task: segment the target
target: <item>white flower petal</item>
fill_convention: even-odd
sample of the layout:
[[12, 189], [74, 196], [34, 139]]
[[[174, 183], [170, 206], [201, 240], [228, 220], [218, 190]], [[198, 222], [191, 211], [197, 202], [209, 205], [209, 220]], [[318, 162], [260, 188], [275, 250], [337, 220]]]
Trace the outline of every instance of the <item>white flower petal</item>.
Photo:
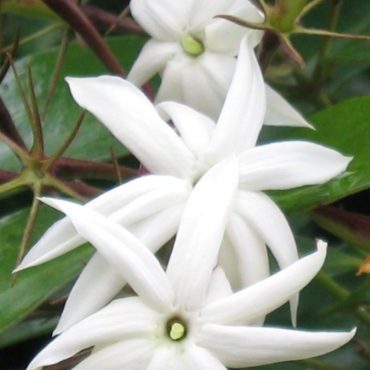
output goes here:
[[74, 227], [68, 219], [65, 218], [58, 221], [51, 226], [40, 239], [28, 252], [21, 262], [13, 272], [15, 273], [27, 268], [33, 267], [51, 260], [60, 256], [72, 250], [78, 246], [83, 244], [84, 240], [77, 233]]
[[217, 119], [225, 98], [228, 87], [230, 83], [234, 68], [235, 62], [234, 58], [230, 56], [206, 52], [195, 59], [184, 55], [180, 55], [169, 62], [163, 72], [161, 85], [156, 98], [156, 102], [171, 101], [175, 101], [186, 104], [213, 119]]
[[208, 151], [211, 158], [220, 159], [233, 153], [238, 154], [244, 150], [254, 146], [262, 126], [265, 113], [265, 90], [263, 78], [253, 49], [253, 45], [247, 37], [241, 43], [240, 50], [235, 72], [220, 116]]
[[214, 270], [212, 274], [208, 288], [206, 300], [205, 300], [204, 304], [210, 304], [210, 303], [232, 295], [233, 293], [232, 289], [223, 269], [218, 265]]
[[250, 190], [264, 190], [287, 189], [307, 185], [321, 184], [328, 181], [345, 170], [352, 158], [344, 156], [335, 150], [316, 144], [303, 141], [290, 141], [286, 142], [274, 143], [256, 147], [244, 153], [238, 158], [240, 166], [240, 179], [241, 187]]
[[204, 154], [205, 149], [208, 145], [216, 124], [209, 118], [186, 105], [181, 104], [174, 102], [164, 102], [157, 105], [157, 109], [165, 120], [171, 120], [181, 136], [184, 142], [196, 157], [199, 157]]
[[236, 254], [237, 267], [240, 275], [240, 278], [243, 288], [268, 277], [269, 275], [269, 264], [267, 252], [265, 244], [258, 234], [239, 216], [235, 213], [231, 215], [226, 232]]
[[240, 327], [233, 327], [208, 324], [202, 328], [202, 339], [199, 344], [207, 348], [226, 366], [232, 368], [238, 368], [261, 365], [279, 362], [305, 359], [321, 355], [332, 351], [342, 346], [352, 339], [355, 333], [355, 329], [349, 332], [312, 332], [270, 328]]
[[207, 25], [211, 22], [215, 16], [226, 13], [230, 7], [232, 3], [235, 3], [235, 0], [212, 0], [211, 2], [208, 0], [191, 0], [194, 4], [192, 7], [192, 11], [190, 14], [190, 32], [196, 34], [202, 32]]
[[234, 247], [229, 239], [227, 232], [226, 232], [223, 239], [219, 253], [218, 260], [219, 265], [220, 265], [225, 273], [233, 291], [237, 291], [242, 289], [241, 276], [239, 269], [239, 262], [237, 259], [236, 253]]
[[116, 343], [97, 351], [95, 351], [88, 357], [78, 365], [71, 370], [90, 370], [94, 369], [107, 370], [142, 370], [146, 368], [155, 351], [152, 341], [141, 339], [135, 339]]
[[57, 363], [74, 355], [80, 351], [96, 345], [108, 345], [115, 341], [141, 337], [149, 335], [155, 330], [156, 321], [159, 315], [143, 304], [139, 298], [134, 297], [132, 298], [126, 298], [114, 301], [102, 310], [80, 322], [55, 339], [38, 354], [30, 364], [27, 370], [40, 369], [44, 366]]
[[156, 189], [147, 193], [131, 202], [126, 206], [118, 210], [109, 217], [112, 220], [121, 225], [126, 226], [132, 225], [173, 206], [174, 205], [184, 202], [188, 197], [192, 189], [191, 183], [183, 181], [178, 181], [176, 187], [172, 184], [168, 186], [163, 185], [160, 189]]
[[154, 38], [163, 41], [174, 41], [180, 39], [181, 35], [189, 22], [190, 10], [193, 1], [187, 1], [175, 2], [171, 0], [163, 0], [159, 1], [147, 0], [131, 0], [130, 5], [131, 12], [136, 21]]
[[[179, 200], [186, 195], [188, 184], [182, 180], [170, 176], [156, 175], [147, 175], [128, 182], [104, 193], [86, 204], [86, 206], [104, 215], [113, 215], [118, 211], [118, 216], [123, 219], [119, 220], [123, 226], [128, 226], [127, 222], [131, 220], [135, 221], [147, 217], [150, 209], [156, 212], [158, 211], [153, 200], [152, 195], [148, 196], [145, 194], [149, 193], [154, 194], [154, 190], [172, 189], [169, 193], [179, 192]], [[26, 268], [38, 265], [60, 256], [77, 247], [85, 242], [83, 238], [79, 235], [68, 218], [64, 218], [51, 226], [42, 237], [30, 250], [15, 271], [16, 272]], [[119, 211], [119, 209], [130, 207], [130, 214], [126, 216]], [[151, 207], [142, 200], [152, 201]]]
[[185, 366], [180, 370], [226, 370], [222, 363], [213, 355], [207, 350], [196, 345], [189, 345], [186, 352], [184, 353], [183, 360]]
[[116, 296], [126, 283], [121, 273], [111, 266], [101, 254], [96, 253], [89, 261], [81, 273], [73, 286], [65, 305], [57, 326], [53, 333], [55, 335], [62, 333], [78, 322], [101, 309]]
[[191, 343], [187, 343], [183, 346], [163, 346], [156, 349], [149, 365], [145, 370], [165, 370], [169, 369], [178, 370], [226, 370], [225, 368], [216, 357], [211, 354], [206, 350]]
[[151, 102], [135, 86], [121, 78], [110, 76], [102, 76], [95, 78], [67, 78], [73, 97], [79, 105], [92, 113], [137, 157], [150, 172], [161, 174], [169, 174], [181, 177], [186, 177], [190, 171], [194, 159], [191, 153], [176, 134], [159, 116]]
[[269, 86], [266, 83], [266, 94], [267, 106], [265, 119], [263, 123], [267, 125], [278, 126], [291, 126], [313, 128], [297, 110], [282, 96]]
[[322, 242], [318, 242], [318, 251], [303, 258], [288, 267], [269, 277], [246, 288], [228, 297], [212, 303], [203, 309], [202, 315], [207, 321], [216, 323], [227, 324], [239, 324], [254, 320], [269, 313], [286, 302], [296, 293], [308, 284], [314, 277], [321, 268], [324, 262], [326, 254], [326, 244]]
[[215, 166], [202, 177], [195, 187], [184, 211], [173, 250], [170, 259], [167, 270], [168, 277], [173, 284], [176, 295], [176, 301], [182, 307], [191, 309], [199, 306], [205, 298], [212, 272], [217, 263], [218, 252], [224, 233], [230, 210], [232, 206], [238, 183], [238, 172], [236, 160], [232, 158]]
[[[256, 46], [262, 38], [263, 32], [250, 29], [243, 27], [224, 19], [215, 19], [205, 27], [205, 45], [210, 51], [222, 53], [226, 53], [230, 55], [237, 55], [239, 50], [240, 44], [243, 37], [248, 34], [253, 39], [252, 43]], [[218, 13], [217, 15], [233, 15], [246, 20], [257, 23], [263, 22], [265, 16], [252, 3], [247, 0], [235, 0], [231, 6], [229, 1], [229, 8], [222, 13]]]
[[179, 357], [182, 356], [178, 352], [174, 346], [159, 346], [154, 352], [152, 357], [146, 369], [147, 370], [163, 370], [167, 369], [176, 370], [180, 370], [179, 364], [181, 361]]
[[128, 227], [128, 230], [136, 236], [152, 251], [155, 252], [172, 238], [176, 234], [185, 205], [185, 203], [179, 203], [179, 204], [158, 213], [142, 221]]
[[80, 234], [94, 246], [111, 265], [117, 269], [141, 298], [159, 310], [168, 309], [171, 305], [173, 301], [173, 292], [170, 283], [159, 262], [146, 246], [125, 229], [107, 218], [83, 207], [70, 202], [48, 198], [42, 200], [52, 206], [64, 212], [70, 219]]
[[[295, 241], [294, 236], [284, 215], [276, 205], [267, 195], [257, 192], [253, 192], [239, 191], [237, 197], [235, 204], [235, 210], [261, 237], [269, 247], [273, 255], [276, 259], [280, 268], [284, 268], [298, 260], [298, 253]], [[290, 300], [291, 310], [291, 314], [293, 325], [295, 325], [298, 306], [298, 293]]]
[[[126, 283], [121, 274], [115, 269], [97, 252], [83, 270], [73, 287], [71, 291], [54, 334], [58, 334], [64, 331], [74, 324], [100, 309], [116, 296]], [[177, 229], [184, 206], [184, 204], [180, 204], [159, 213], [129, 227], [128, 230], [141, 240], [151, 251], [155, 252], [176, 234]]]
[[167, 63], [176, 53], [181, 52], [180, 46], [174, 42], [162, 42], [152, 39], [145, 44], [138, 57], [135, 61], [126, 79], [137, 86], [141, 86], [150, 79], [157, 73], [163, 70]]

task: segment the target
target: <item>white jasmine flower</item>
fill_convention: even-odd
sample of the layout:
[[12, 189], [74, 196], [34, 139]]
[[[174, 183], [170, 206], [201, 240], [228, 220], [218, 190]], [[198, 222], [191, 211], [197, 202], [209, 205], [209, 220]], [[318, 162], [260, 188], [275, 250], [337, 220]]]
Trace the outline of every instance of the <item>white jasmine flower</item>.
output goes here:
[[[236, 156], [239, 170], [239, 187], [229, 220], [220, 257], [220, 262], [235, 289], [245, 287], [270, 275], [266, 243], [282, 269], [298, 259], [297, 247], [291, 230], [283, 214], [271, 199], [261, 192], [265, 190], [287, 189], [299, 186], [324, 183], [345, 170], [351, 159], [331, 149], [315, 144], [302, 141], [291, 141], [255, 146], [265, 115], [265, 88], [252, 45], [244, 41], [242, 45], [235, 76], [217, 124], [207, 117], [188, 107], [174, 102], [161, 103], [157, 108], [165, 119], [170, 118], [174, 125], [174, 129], [160, 116], [153, 105], [138, 89], [128, 82], [116, 77], [104, 76], [96, 78], [68, 78], [73, 96], [80, 105], [94, 114], [143, 164], [153, 175], [144, 176], [107, 192], [86, 205], [126, 227], [148, 246], [152, 251], [156, 251], [175, 234], [183, 208], [195, 184], [217, 163], [230, 156]], [[71, 293], [56, 333], [60, 332], [72, 324], [101, 308], [115, 296], [125, 283], [120, 274], [112, 270], [105, 260], [98, 253], [87, 265]], [[68, 219], [63, 219], [54, 225], [27, 255], [17, 270], [48, 261], [82, 244], [84, 240], [77, 232]], [[292, 301], [292, 318], [294, 323], [297, 306], [297, 296]], [[249, 96], [245, 103], [243, 96]]]
[[233, 293], [223, 271], [217, 264], [217, 256], [238, 184], [238, 168], [232, 161], [217, 166], [208, 172], [197, 184], [186, 207], [166, 273], [148, 248], [119, 225], [87, 208], [64, 201], [50, 200], [46, 201], [65, 212], [81, 235], [93, 244], [97, 249], [137, 293], [137, 297], [130, 297], [115, 300], [103, 309], [73, 326], [51, 342], [30, 364], [26, 370], [41, 370], [43, 366], [55, 364], [85, 349], [93, 347], [91, 355], [75, 366], [74, 370], [102, 369], [107, 370], [160, 370], [169, 369], [194, 370], [239, 368], [307, 358], [324, 354], [337, 348], [349, 341], [356, 332], [312, 332], [255, 326], [255, 321], [280, 306], [309, 282], [320, 269], [325, 259], [326, 245], [320, 241], [318, 245], [318, 251], [296, 262], [289, 267], [268, 278], [238, 292]]
[[[220, 0], [204, 1], [184, 0], [177, 2], [170, 0], [132, 0], [130, 4], [132, 15], [141, 26], [152, 38], [146, 43], [128, 76], [128, 80], [139, 87], [157, 73], [161, 73], [161, 84], [156, 98], [156, 102], [171, 101], [176, 101], [190, 106], [214, 119], [218, 117], [222, 107], [235, 70], [236, 60], [242, 38], [247, 35], [252, 39], [253, 45], [258, 44], [263, 34], [262, 31], [251, 30], [220, 18], [214, 18], [218, 15], [234, 15], [256, 23], [263, 22], [265, 16], [248, 0]], [[302, 116], [294, 109], [276, 92], [267, 86], [267, 114], [265, 118], [265, 124], [277, 125], [309, 126]], [[249, 96], [243, 95], [247, 101]]]

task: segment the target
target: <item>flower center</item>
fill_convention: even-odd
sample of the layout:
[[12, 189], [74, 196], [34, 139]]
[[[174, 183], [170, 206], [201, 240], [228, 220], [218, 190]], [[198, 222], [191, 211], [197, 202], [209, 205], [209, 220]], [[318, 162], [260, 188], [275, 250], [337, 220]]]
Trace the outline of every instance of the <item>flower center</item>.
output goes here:
[[182, 47], [186, 53], [194, 57], [196, 57], [200, 55], [204, 52], [204, 47], [203, 43], [195, 38], [191, 35], [190, 34], [187, 34], [183, 35], [180, 42]]
[[186, 336], [187, 333], [186, 324], [178, 318], [173, 318], [167, 322], [167, 333], [169, 338], [173, 341], [179, 341], [183, 340]]

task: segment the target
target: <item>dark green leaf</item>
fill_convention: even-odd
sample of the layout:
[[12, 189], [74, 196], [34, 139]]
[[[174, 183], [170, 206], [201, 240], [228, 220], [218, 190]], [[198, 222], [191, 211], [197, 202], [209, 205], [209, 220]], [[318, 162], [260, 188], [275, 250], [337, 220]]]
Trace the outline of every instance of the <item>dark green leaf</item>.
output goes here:
[[370, 167], [369, 154], [370, 132], [370, 97], [362, 97], [349, 100], [314, 115], [310, 120], [317, 130], [278, 128], [267, 128], [265, 132], [267, 141], [274, 141], [283, 139], [306, 140], [317, 143], [339, 150], [342, 154], [354, 157], [346, 172], [326, 184], [322, 185], [303, 187], [286, 191], [272, 192], [273, 197], [284, 210], [291, 211], [307, 210], [318, 206], [330, 203], [370, 187]]
[[[15, 266], [23, 230], [28, 214], [28, 210], [23, 210], [4, 218], [0, 222], [0, 259], [1, 263], [0, 276], [0, 332], [23, 319], [50, 296], [53, 293], [60, 289], [75, 277], [81, 269], [84, 263], [91, 252], [89, 248], [84, 247], [77, 250], [46, 264], [20, 272], [15, 279], [11, 272]], [[34, 235], [35, 241], [56, 218], [56, 212], [45, 207], [41, 210], [36, 227]]]
[[[69, 46], [56, 92], [43, 123], [45, 134], [46, 148], [47, 154], [52, 155], [71, 131], [79, 115], [79, 108], [72, 98], [63, 77], [68, 76], [94, 76], [107, 73], [105, 68], [86, 46], [74, 42]], [[77, 137], [66, 154], [80, 159], [101, 160], [110, 158], [110, 147], [114, 147], [115, 152], [122, 155], [125, 151], [121, 144], [92, 116], [88, 114]], [[57, 49], [35, 54], [20, 60], [16, 65], [22, 81], [26, 86], [27, 76], [27, 66], [31, 65], [32, 69], [39, 106], [42, 112], [45, 105], [58, 53]], [[28, 145], [32, 145], [32, 137], [28, 119], [13, 75], [10, 71], [0, 89], [0, 93], [7, 105], [16, 124]], [[128, 69], [138, 54], [144, 40], [140, 37], [128, 36], [109, 39], [109, 44], [116, 55]], [[4, 144], [0, 142], [0, 169], [13, 170], [19, 169], [19, 164], [13, 154]]]

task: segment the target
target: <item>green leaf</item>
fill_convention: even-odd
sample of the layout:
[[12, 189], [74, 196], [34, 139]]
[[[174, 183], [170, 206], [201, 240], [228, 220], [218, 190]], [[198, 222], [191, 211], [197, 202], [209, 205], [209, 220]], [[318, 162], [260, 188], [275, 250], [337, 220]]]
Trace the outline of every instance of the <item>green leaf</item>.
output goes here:
[[[11, 272], [15, 266], [24, 227], [28, 214], [28, 210], [22, 210], [4, 218], [0, 222], [0, 259], [1, 263], [0, 276], [0, 333], [28, 315], [50, 296], [64, 286], [76, 276], [82, 268], [83, 264], [91, 254], [90, 248], [83, 247], [72, 252], [49, 263], [18, 273], [15, 279]], [[56, 212], [48, 208], [42, 207], [34, 233], [34, 241], [37, 240], [44, 231], [52, 222], [56, 220]]]
[[39, 319], [27, 320], [14, 325], [0, 334], [0, 349], [37, 337], [39, 337], [51, 333], [56, 326], [58, 322], [58, 317], [54, 317], [50, 319], [45, 319], [43, 318]]
[[[74, 42], [69, 46], [55, 94], [43, 123], [47, 154], [52, 155], [70, 133], [78, 117], [80, 109], [72, 98], [63, 77], [68, 76], [94, 76], [108, 73], [103, 65], [87, 47], [77, 42]], [[121, 144], [113, 138], [109, 131], [92, 116], [88, 114], [77, 137], [65, 154], [79, 159], [102, 160], [110, 158], [110, 147], [114, 147], [115, 152], [120, 155], [127, 153]], [[45, 105], [58, 54], [58, 48], [50, 51], [37, 53], [18, 61], [16, 67], [24, 85], [27, 86], [27, 66], [31, 65], [39, 105], [42, 112]], [[5, 101], [17, 126], [29, 147], [32, 143], [32, 136], [26, 113], [13, 75], [10, 71], [0, 88], [0, 94]], [[108, 43], [117, 57], [121, 60], [127, 70], [130, 67], [142, 47], [144, 39], [136, 36], [125, 36], [110, 39]], [[4, 144], [0, 142], [0, 168], [8, 170], [19, 170], [19, 163], [12, 152]]]
[[312, 116], [310, 120], [315, 126], [316, 130], [293, 128], [267, 128], [265, 138], [269, 141], [275, 141], [284, 139], [305, 140], [321, 144], [335, 149], [348, 156], [354, 156], [346, 172], [326, 184], [314, 186], [310, 186], [284, 191], [271, 192], [272, 196], [283, 209], [290, 212], [311, 209], [320, 205], [328, 204], [350, 195], [361, 191], [370, 187], [370, 170], [369, 151], [370, 129], [370, 97], [362, 97], [349, 100]]

